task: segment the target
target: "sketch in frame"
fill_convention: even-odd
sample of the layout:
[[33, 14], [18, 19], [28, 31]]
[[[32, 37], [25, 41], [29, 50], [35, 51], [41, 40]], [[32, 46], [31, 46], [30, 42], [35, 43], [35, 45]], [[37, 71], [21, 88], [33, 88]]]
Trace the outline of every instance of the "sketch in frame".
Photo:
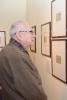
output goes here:
[[4, 31], [0, 31], [0, 48], [5, 46], [6, 44], [6, 32]]
[[36, 26], [32, 26], [33, 34], [35, 37], [34, 41], [30, 48], [30, 49], [32, 52], [36, 52]]
[[[67, 18], [67, 16], [66, 16], [66, 10], [67, 10], [67, 8], [66, 5], [67, 3], [66, 4], [67, 0], [62, 0], [62, 3], [61, 3], [61, 0], [54, 0], [51, 2], [51, 21], [52, 21], [52, 37], [66, 37], [67, 36], [67, 25], [66, 24], [67, 24], [67, 21], [66, 18]], [[60, 4], [61, 3], [61, 4]]]
[[51, 57], [51, 22], [46, 23], [41, 25], [41, 54], [46, 56]]
[[58, 79], [65, 83], [67, 83], [67, 71], [66, 73], [67, 69], [67, 62], [66, 64], [67, 58], [67, 47], [66, 49], [67, 45], [67, 40], [53, 40], [52, 43], [52, 75]]

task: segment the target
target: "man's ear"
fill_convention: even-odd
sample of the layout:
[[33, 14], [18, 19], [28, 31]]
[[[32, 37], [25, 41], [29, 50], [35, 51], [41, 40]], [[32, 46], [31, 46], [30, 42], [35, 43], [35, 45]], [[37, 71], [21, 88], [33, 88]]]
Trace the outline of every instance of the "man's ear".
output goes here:
[[22, 37], [21, 35], [23, 35], [19, 32], [16, 33], [16, 38], [20, 41]]

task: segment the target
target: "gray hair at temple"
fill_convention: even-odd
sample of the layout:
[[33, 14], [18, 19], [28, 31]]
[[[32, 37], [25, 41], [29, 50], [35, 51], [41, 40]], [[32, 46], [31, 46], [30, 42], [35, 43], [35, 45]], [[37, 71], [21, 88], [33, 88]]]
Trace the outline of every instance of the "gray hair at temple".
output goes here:
[[16, 33], [22, 31], [28, 31], [32, 28], [31, 27], [27, 22], [22, 21], [19, 21], [15, 22], [15, 23], [11, 25], [10, 30], [10, 37], [13, 37], [11, 38], [15, 37]]

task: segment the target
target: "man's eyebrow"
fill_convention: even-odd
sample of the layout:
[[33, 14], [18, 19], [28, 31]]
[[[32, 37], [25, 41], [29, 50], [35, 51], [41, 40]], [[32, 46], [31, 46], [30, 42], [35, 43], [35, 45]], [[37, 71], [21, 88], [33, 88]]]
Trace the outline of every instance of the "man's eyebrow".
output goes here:
[[29, 32], [33, 32], [31, 29]]

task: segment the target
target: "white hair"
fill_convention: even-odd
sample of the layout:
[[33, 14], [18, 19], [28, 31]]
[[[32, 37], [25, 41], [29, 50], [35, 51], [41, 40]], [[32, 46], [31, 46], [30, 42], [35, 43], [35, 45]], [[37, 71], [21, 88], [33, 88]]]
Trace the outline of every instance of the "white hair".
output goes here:
[[25, 22], [21, 21], [19, 21], [15, 22], [15, 23], [11, 25], [10, 30], [10, 36], [13, 38], [17, 32], [23, 31], [24, 30], [24, 26]]

